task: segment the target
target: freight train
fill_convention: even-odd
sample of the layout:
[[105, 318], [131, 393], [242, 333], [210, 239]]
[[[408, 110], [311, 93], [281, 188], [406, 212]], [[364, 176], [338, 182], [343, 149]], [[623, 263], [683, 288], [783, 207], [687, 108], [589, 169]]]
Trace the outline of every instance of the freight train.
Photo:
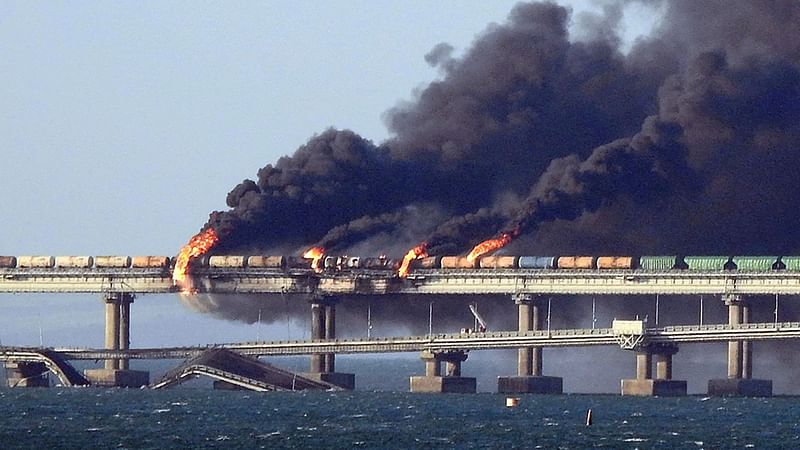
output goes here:
[[[800, 272], [800, 256], [590, 256], [486, 256], [470, 262], [465, 256], [431, 256], [412, 261], [411, 270], [437, 269], [446, 270], [629, 270], [654, 271], [739, 271], [748, 272], [787, 271]], [[0, 256], [0, 268], [71, 269], [171, 269], [176, 259], [164, 256]], [[239, 255], [219, 255], [202, 257], [192, 261], [191, 267], [197, 269], [236, 269], [311, 270], [312, 259], [291, 256]], [[324, 256], [320, 260], [319, 271], [333, 273], [354, 270], [377, 271], [397, 271], [402, 263], [401, 259], [375, 257]]]

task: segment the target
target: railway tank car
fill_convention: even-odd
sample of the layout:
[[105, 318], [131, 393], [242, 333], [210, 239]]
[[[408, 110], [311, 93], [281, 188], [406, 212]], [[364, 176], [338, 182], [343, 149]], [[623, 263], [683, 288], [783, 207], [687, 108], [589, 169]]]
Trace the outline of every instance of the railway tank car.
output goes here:
[[17, 258], [14, 256], [0, 256], [0, 268], [16, 268], [17, 266]]
[[131, 266], [131, 256], [120, 256], [105, 255], [101, 256], [95, 256], [95, 267], [100, 268], [127, 268]]

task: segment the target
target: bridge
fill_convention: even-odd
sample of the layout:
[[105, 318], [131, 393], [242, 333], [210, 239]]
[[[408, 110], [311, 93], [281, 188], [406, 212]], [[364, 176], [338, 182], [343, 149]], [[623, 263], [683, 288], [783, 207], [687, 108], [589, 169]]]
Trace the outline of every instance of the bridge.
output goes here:
[[[236, 294], [299, 294], [342, 295], [488, 295], [535, 294], [550, 295], [640, 295], [650, 294], [677, 295], [712, 294], [723, 295], [800, 294], [800, 272], [775, 271], [765, 272], [719, 271], [714, 272], [619, 270], [538, 270], [532, 269], [416, 270], [406, 278], [399, 278], [393, 272], [361, 270], [323, 273], [300, 269], [285, 270], [248, 268], [244, 269], [201, 269], [191, 273], [195, 288], [201, 293]], [[168, 269], [0, 269], [0, 293], [115, 293], [156, 294], [177, 292]]]
[[217, 344], [206, 346], [190, 346], [166, 348], [146, 348], [121, 350], [74, 348], [49, 348], [0, 346], [0, 361], [15, 360], [32, 353], [46, 351], [57, 354], [62, 360], [145, 359], [184, 359], [197, 357], [211, 349], [224, 349], [252, 357], [309, 355], [323, 353], [347, 354], [370, 353], [420, 352], [424, 351], [435, 352], [508, 349], [524, 347], [572, 347], [617, 345], [626, 350], [653, 345], [664, 345], [690, 343], [725, 342], [732, 340], [746, 340], [750, 341], [795, 339], [800, 338], [800, 322], [771, 322], [742, 324], [733, 326], [723, 324], [670, 326], [643, 329], [640, 335], [613, 328], [544, 330], [524, 332], [509, 331], [438, 334], [420, 336], [359, 339], [271, 341]]
[[[671, 381], [671, 357], [682, 342], [728, 341], [728, 378], [709, 381], [709, 392], [727, 394], [772, 393], [770, 380], [752, 380], [752, 340], [796, 338], [796, 323], [749, 324], [749, 295], [784, 295], [800, 295], [800, 272], [787, 271], [587, 270], [491, 269], [417, 269], [404, 279], [389, 271], [357, 269], [317, 273], [309, 269], [201, 268], [190, 273], [197, 292], [227, 294], [278, 294], [309, 303], [311, 311], [311, 342], [236, 344], [223, 347], [248, 355], [311, 354], [310, 374], [317, 374], [317, 381], [353, 387], [354, 375], [335, 372], [335, 353], [420, 351], [426, 364], [426, 375], [411, 390], [444, 392], [474, 389], [460, 381], [460, 366], [468, 350], [518, 348], [518, 375], [499, 382], [501, 392], [561, 392], [561, 378], [542, 376], [542, 348], [552, 346], [616, 344], [620, 334], [605, 330], [542, 330], [542, 297], [557, 295], [718, 295], [728, 308], [729, 324], [642, 330], [632, 333], [628, 348], [637, 351], [637, 379], [628, 384], [627, 392], [636, 394], [681, 393], [681, 386]], [[106, 350], [61, 349], [69, 359], [91, 354], [91, 359], [105, 359], [105, 368], [86, 375], [96, 384], [119, 385], [118, 376], [134, 373], [127, 368], [129, 359], [157, 357], [161, 354], [185, 358], [196, 356], [198, 349], [129, 349], [130, 306], [136, 294], [176, 293], [169, 268], [17, 268], [0, 270], [0, 293], [99, 293], [106, 303]], [[505, 334], [443, 335], [384, 340], [336, 341], [335, 314], [337, 304], [348, 297], [384, 295], [423, 296], [462, 295], [485, 295], [506, 296], [515, 302], [519, 321], [518, 330]], [[667, 366], [653, 379], [650, 367], [654, 356], [657, 366]], [[441, 363], [447, 363], [447, 376], [442, 376]], [[647, 336], [645, 342], [634, 336]]]

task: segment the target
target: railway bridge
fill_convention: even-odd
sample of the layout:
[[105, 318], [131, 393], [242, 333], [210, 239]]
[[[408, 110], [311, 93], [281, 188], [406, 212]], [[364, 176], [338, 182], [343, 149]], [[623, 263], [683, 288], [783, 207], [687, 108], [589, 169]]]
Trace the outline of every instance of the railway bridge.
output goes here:
[[[750, 328], [748, 296], [763, 295], [788, 296], [800, 294], [800, 273], [784, 271], [760, 272], [732, 271], [692, 271], [592, 270], [568, 271], [523, 269], [507, 270], [454, 270], [432, 269], [416, 270], [405, 279], [384, 271], [354, 270], [338, 273], [317, 272], [303, 269], [284, 270], [251, 268], [230, 269], [204, 268], [190, 274], [196, 291], [203, 293], [281, 294], [295, 300], [309, 302], [312, 317], [311, 342], [336, 342], [336, 307], [345, 297], [395, 295], [418, 297], [452, 295], [507, 295], [518, 311], [518, 336], [542, 332], [542, 298], [554, 295], [716, 295], [728, 308], [728, 335], [718, 332], [728, 343], [728, 378], [709, 381], [709, 393], [727, 395], [771, 394], [771, 381], [752, 379], [752, 341], [760, 338], [732, 331]], [[127, 362], [137, 354], [129, 349], [130, 306], [136, 295], [177, 292], [168, 269], [150, 268], [15, 268], [0, 270], [0, 293], [100, 293], [106, 304], [106, 368], [86, 374], [95, 383], [117, 385], [142, 384], [142, 375], [128, 369]], [[671, 380], [671, 360], [679, 343], [697, 341], [659, 340], [658, 333], [643, 331], [644, 324], [631, 323], [628, 336], [648, 336], [647, 340], [633, 343], [627, 347], [637, 353], [637, 378], [622, 385], [623, 394], [658, 395], [685, 393], [685, 382]], [[427, 374], [412, 383], [412, 391], [474, 391], [474, 383], [459, 376], [464, 351], [479, 348], [471, 345], [485, 345], [486, 336], [470, 336], [452, 345], [463, 347], [446, 349], [419, 344], [412, 350], [391, 351], [421, 351]], [[503, 392], [561, 393], [561, 378], [543, 375], [541, 349], [549, 345], [544, 342], [531, 339], [507, 345], [519, 348], [517, 376], [499, 378], [498, 389]], [[354, 385], [354, 375], [336, 373], [334, 353], [348, 352], [342, 345], [317, 346], [311, 353], [310, 375], [323, 382], [349, 387]], [[782, 338], [796, 338], [784, 328], [777, 327]], [[658, 376], [651, 376], [654, 358]], [[448, 364], [445, 373], [441, 369], [441, 362]]]

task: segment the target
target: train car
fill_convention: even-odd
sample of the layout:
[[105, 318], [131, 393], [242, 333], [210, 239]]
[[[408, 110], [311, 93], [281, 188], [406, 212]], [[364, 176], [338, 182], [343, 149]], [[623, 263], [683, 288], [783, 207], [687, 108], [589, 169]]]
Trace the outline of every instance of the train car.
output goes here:
[[349, 269], [356, 269], [360, 268], [361, 257], [347, 257], [345, 262], [344, 263], [344, 267], [348, 268]]
[[312, 259], [292, 256], [287, 256], [289, 257], [285, 257], [285, 262], [286, 268], [291, 269], [311, 269]]
[[522, 269], [554, 269], [556, 266], [556, 257], [552, 256], [520, 256], [518, 260], [518, 267]]
[[412, 269], [437, 269], [441, 267], [441, 256], [430, 256], [412, 260], [411, 265], [410, 265]]
[[22, 268], [50, 268], [54, 267], [55, 263], [55, 258], [52, 256], [18, 256], [17, 261], [17, 267]]
[[800, 272], [800, 256], [783, 256], [779, 258], [780, 268], [789, 271], [796, 272]]
[[95, 267], [100, 268], [126, 268], [130, 267], [131, 263], [131, 256], [120, 256], [102, 255], [100, 256], [95, 256], [94, 259]]
[[14, 256], [0, 256], [0, 268], [15, 268], [17, 265], [17, 258]]
[[694, 271], [722, 271], [730, 268], [731, 258], [726, 256], [686, 256], [682, 259], [686, 265], [687, 270]]
[[281, 256], [249, 256], [246, 263], [247, 267], [254, 268], [284, 268], [286, 265], [285, 257]]
[[739, 271], [758, 272], [764, 272], [774, 270], [779, 268], [780, 264], [779, 258], [776, 256], [735, 256], [731, 258], [732, 263], [736, 265], [736, 267]]
[[627, 256], [602, 256], [597, 258], [596, 265], [598, 269], [636, 269], [638, 266], [638, 258]]
[[208, 267], [213, 268], [245, 268], [246, 266], [247, 258], [244, 256], [217, 255], [209, 257], [208, 262]]
[[464, 256], [444, 256], [441, 258], [440, 267], [443, 269], [473, 269], [478, 267], [477, 261], [470, 261]]
[[91, 256], [55, 256], [55, 267], [60, 268], [90, 268], [94, 266], [94, 258]]
[[395, 270], [399, 269], [402, 260], [396, 259], [379, 257], [379, 258], [370, 257], [366, 258], [360, 258], [360, 268], [368, 270]]
[[515, 269], [519, 267], [518, 264], [519, 257], [515, 256], [485, 256], [479, 259], [479, 267], [483, 269]]
[[654, 271], [667, 271], [675, 268], [678, 260], [678, 256], [641, 256], [639, 259], [639, 268], [643, 270]]
[[562, 256], [557, 259], [557, 269], [591, 269], [596, 268], [596, 258], [591, 256]]
[[133, 256], [131, 259], [131, 267], [136, 268], [162, 268], [170, 266], [170, 258], [166, 256]]

